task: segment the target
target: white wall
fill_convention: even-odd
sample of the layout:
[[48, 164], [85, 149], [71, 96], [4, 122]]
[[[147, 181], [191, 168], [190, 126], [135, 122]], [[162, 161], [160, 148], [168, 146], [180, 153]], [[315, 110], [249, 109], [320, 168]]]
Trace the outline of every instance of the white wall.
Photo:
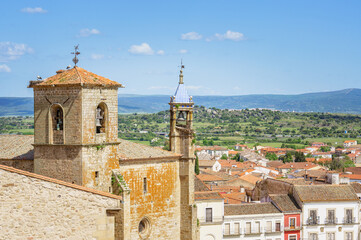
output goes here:
[[[223, 236], [223, 239], [229, 239], [238, 240], [243, 239], [247, 240], [256, 239], [265, 240], [263, 239], [277, 240], [284, 239], [283, 229], [284, 229], [283, 223], [284, 221], [282, 213], [277, 213], [273, 214], [245, 215], [224, 216], [223, 233], [225, 228], [224, 225], [226, 223], [230, 223], [230, 232], [232, 235], [235, 231], [234, 227], [236, 223], [240, 223], [240, 235], [236, 236]], [[259, 221], [260, 223], [261, 234], [257, 235], [258, 234], [244, 235], [246, 226], [246, 222], [251, 222], [251, 228], [255, 227], [255, 222]], [[274, 232], [270, 234], [265, 234], [266, 226], [266, 221], [272, 221], [272, 230], [275, 231], [276, 222], [281, 222], [281, 232]]]
[[[307, 239], [309, 237], [309, 233], [318, 233], [318, 240], [326, 240], [327, 232], [335, 232], [335, 239], [344, 239], [345, 233], [352, 231], [354, 240], [358, 239], [359, 229], [359, 202], [314, 202], [312, 203], [304, 203], [302, 213], [302, 219], [303, 229], [302, 234], [303, 239]], [[312, 209], [317, 210], [317, 216], [319, 216], [320, 224], [312, 226], [306, 225], [307, 220], [309, 216], [309, 211]], [[327, 217], [327, 209], [335, 209], [335, 216], [337, 219], [337, 225], [324, 224]], [[355, 219], [356, 224], [343, 224], [343, 220], [346, 216], [345, 209], [353, 209], [353, 216]]]
[[[200, 240], [222, 240], [223, 234], [222, 227], [224, 212], [224, 201], [225, 200], [222, 199], [218, 200], [196, 200], [195, 202], [197, 206], [197, 217], [199, 221], [200, 227]], [[206, 223], [206, 208], [212, 208], [213, 219], [213, 223]]]

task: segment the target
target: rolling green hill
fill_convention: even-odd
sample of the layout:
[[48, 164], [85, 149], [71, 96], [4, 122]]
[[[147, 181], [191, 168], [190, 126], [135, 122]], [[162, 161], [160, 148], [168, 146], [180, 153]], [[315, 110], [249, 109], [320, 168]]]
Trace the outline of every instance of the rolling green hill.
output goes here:
[[[296, 95], [274, 95], [270, 94], [230, 96], [193, 96], [195, 104], [207, 107], [214, 107], [222, 109], [266, 108], [284, 111], [309, 112], [351, 113], [356, 114], [361, 114], [361, 89], [346, 89], [337, 91], [300, 94]], [[141, 95], [119, 94], [119, 113], [154, 113], [168, 109], [169, 96], [163, 95]], [[19, 115], [33, 115], [33, 102], [32, 98], [14, 98], [2, 97], [0, 100], [0, 116]]]

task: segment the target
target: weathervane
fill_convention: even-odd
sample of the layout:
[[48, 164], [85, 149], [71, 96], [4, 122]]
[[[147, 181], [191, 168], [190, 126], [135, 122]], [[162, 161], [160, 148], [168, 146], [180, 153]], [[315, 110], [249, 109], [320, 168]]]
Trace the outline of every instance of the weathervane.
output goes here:
[[75, 46], [74, 45], [75, 51], [70, 53], [73, 54], [74, 54], [74, 58], [72, 60], [74, 63], [76, 67], [76, 63], [77, 64], [79, 60], [78, 61], [77, 55], [81, 54], [80, 53], [78, 50], [79, 46], [79, 44]]

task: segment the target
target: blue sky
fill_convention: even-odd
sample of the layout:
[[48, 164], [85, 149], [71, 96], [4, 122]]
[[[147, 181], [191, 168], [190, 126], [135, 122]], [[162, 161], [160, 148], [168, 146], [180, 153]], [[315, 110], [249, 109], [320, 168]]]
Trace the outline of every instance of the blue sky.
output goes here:
[[79, 44], [80, 56], [79, 66], [123, 84], [127, 87], [118, 92], [125, 94], [161, 94], [172, 95], [176, 89], [181, 57], [185, 65], [184, 80], [191, 95], [215, 95], [272, 94], [293, 94], [311, 92], [337, 90], [347, 88], [361, 88], [361, 1], [316, 1], [312, 0], [296, 1], [231, 1], [95, 1], [54, 1], [18, 0], [5, 2], [0, 9], [0, 96], [32, 96], [32, 90], [26, 88], [29, 80], [35, 80], [38, 74], [44, 78], [54, 75], [56, 70], [63, 69], [72, 63], [70, 53], [75, 45]]

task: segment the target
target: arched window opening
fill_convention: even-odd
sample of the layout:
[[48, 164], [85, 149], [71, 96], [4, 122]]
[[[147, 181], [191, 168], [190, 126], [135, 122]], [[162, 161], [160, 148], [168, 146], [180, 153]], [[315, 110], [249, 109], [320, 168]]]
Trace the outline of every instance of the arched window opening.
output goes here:
[[59, 107], [57, 107], [55, 111], [54, 122], [54, 130], [63, 130], [63, 110]]
[[64, 142], [64, 135], [63, 131], [64, 127], [64, 115], [62, 107], [59, 105], [54, 105], [51, 109], [52, 128], [51, 137], [51, 143], [56, 144], [63, 144]]
[[96, 133], [105, 133], [106, 131], [106, 123], [107, 119], [106, 108], [105, 104], [99, 104], [96, 110]]

